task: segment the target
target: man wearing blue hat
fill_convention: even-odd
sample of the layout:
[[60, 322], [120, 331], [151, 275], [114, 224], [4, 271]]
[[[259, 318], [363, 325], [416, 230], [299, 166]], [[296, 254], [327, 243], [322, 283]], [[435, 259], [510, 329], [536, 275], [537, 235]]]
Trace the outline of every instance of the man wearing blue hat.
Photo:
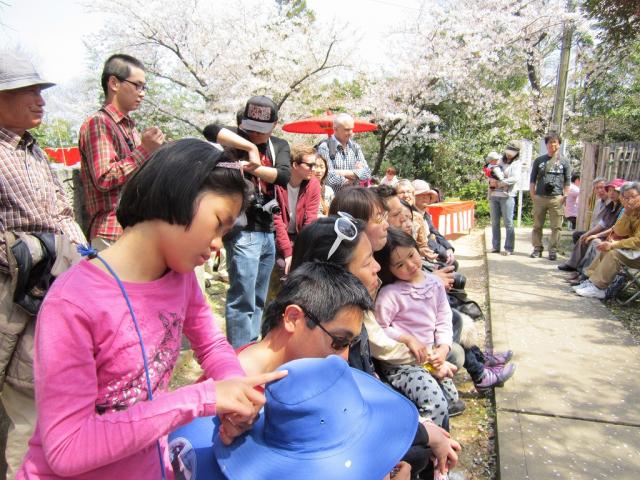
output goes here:
[[73, 211], [60, 184], [51, 168], [47, 157], [29, 131], [41, 125], [45, 104], [41, 91], [54, 85], [41, 77], [28, 59], [14, 53], [2, 52], [0, 56], [0, 178], [4, 180], [0, 184], [0, 281], [0, 397], [10, 423], [5, 454], [10, 478], [20, 466], [35, 425], [36, 415], [34, 396], [33, 357], [33, 338], [37, 311], [52, 279], [64, 269], [61, 248], [71, 242], [84, 243], [84, 237], [73, 217]]

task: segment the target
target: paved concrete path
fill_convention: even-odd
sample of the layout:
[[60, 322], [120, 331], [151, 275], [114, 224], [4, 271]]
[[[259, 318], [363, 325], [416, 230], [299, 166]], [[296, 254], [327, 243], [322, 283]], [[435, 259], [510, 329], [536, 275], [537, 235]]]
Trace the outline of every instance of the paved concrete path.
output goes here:
[[[501, 480], [596, 479], [640, 479], [640, 347], [600, 301], [575, 296], [563, 279], [566, 275], [556, 269], [557, 262], [550, 262], [547, 258], [531, 260], [530, 229], [518, 229], [516, 236], [516, 253], [509, 257], [487, 253], [491, 327], [495, 350], [511, 349], [515, 351], [514, 361], [519, 365], [515, 375], [503, 388], [496, 389], [498, 455]], [[486, 252], [490, 252], [491, 230], [485, 229]]]

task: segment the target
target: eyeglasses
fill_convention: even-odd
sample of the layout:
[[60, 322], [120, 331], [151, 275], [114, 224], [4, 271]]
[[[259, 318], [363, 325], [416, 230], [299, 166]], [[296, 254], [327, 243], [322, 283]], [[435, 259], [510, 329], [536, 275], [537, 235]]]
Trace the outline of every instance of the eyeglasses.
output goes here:
[[351, 338], [345, 337], [340, 337], [335, 335], [331, 333], [323, 327], [321, 323], [315, 316], [311, 314], [304, 308], [300, 307], [304, 314], [308, 318], [317, 326], [327, 335], [332, 339], [331, 348], [336, 351], [342, 351], [355, 345], [360, 339], [359, 335]]
[[144, 91], [147, 91], [148, 88], [146, 84], [142, 84], [138, 83], [125, 79], [121, 79], [121, 82], [126, 82], [134, 86], [134, 87], [138, 93], [140, 93]]
[[319, 168], [318, 167], [315, 162], [311, 163], [312, 162], [305, 162], [299, 161], [301, 162], [295, 162], [300, 165], [304, 165], [310, 169], [308, 170], [313, 170], [317, 168]]
[[352, 222], [353, 218], [350, 214], [343, 212], [338, 212], [338, 216], [334, 224], [334, 230], [337, 236], [328, 253], [327, 258], [328, 261], [335, 252], [343, 240], [352, 241], [356, 238], [358, 231], [356, 225]]

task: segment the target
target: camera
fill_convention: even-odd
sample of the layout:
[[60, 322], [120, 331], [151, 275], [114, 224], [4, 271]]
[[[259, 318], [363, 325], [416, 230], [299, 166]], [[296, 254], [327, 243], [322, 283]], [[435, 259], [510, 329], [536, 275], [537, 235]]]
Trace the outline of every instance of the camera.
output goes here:
[[250, 199], [249, 206], [249, 210], [253, 210], [257, 214], [277, 215], [281, 213], [281, 209], [276, 199], [273, 199], [268, 201], [261, 192], [254, 191]]
[[272, 200], [268, 202], [261, 207], [263, 211], [272, 215], [276, 214], [276, 215], [281, 213], [281, 209], [278, 203], [277, 199], [272, 199]]
[[549, 196], [553, 193], [554, 187], [554, 185], [550, 183], [546, 183], [544, 186], [545, 194]]
[[464, 275], [457, 272], [455, 272], [454, 275], [454, 279], [453, 283], [452, 288], [458, 290], [464, 290], [466, 283], [467, 279]]

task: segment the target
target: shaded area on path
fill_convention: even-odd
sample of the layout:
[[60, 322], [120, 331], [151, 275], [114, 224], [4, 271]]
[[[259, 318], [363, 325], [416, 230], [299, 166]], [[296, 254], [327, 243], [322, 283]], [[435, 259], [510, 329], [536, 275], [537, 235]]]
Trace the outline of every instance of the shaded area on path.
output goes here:
[[[500, 479], [597, 478], [640, 478], [640, 410], [637, 404], [640, 394], [637, 371], [640, 364], [640, 348], [625, 329], [601, 301], [576, 296], [563, 280], [564, 275], [555, 268], [559, 262], [527, 257], [531, 250], [529, 229], [518, 229], [516, 236], [516, 254], [508, 257], [487, 253], [491, 327], [494, 344], [497, 350], [514, 349], [518, 369], [515, 376], [501, 389], [496, 389], [497, 429]], [[485, 233], [485, 245], [490, 252], [490, 228]]]

